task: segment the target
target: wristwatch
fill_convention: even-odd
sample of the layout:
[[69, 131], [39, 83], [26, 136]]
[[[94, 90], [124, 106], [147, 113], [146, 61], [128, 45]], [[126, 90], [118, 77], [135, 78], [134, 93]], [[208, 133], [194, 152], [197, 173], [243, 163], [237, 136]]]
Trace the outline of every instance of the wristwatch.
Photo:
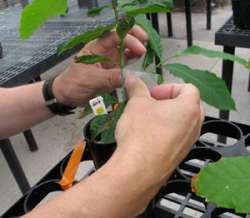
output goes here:
[[55, 79], [57, 77], [54, 77], [44, 81], [42, 92], [43, 92], [43, 96], [45, 100], [46, 105], [52, 113], [57, 114], [55, 115], [65, 116], [70, 114], [74, 114], [75, 113], [71, 111], [77, 107], [73, 107], [67, 106], [59, 102], [58, 101], [54, 95], [52, 87]]

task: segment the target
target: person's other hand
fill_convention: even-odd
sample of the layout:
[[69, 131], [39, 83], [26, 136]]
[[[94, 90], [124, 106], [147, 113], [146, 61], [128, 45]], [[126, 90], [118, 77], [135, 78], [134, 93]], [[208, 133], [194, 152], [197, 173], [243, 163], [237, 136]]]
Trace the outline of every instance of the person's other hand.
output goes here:
[[200, 133], [201, 126], [204, 119], [204, 110], [200, 103], [200, 98], [198, 90], [192, 85], [188, 84], [177, 84], [157, 86], [150, 92], [142, 81], [137, 78], [129, 76], [126, 81], [126, 85], [129, 98], [128, 103], [122, 116], [118, 123], [116, 131], [116, 136], [118, 147], [117, 152], [126, 157], [126, 164], [128, 167], [131, 160], [134, 165], [133, 167], [143, 172], [142, 177], [146, 174], [150, 180], [151, 185], [163, 182], [170, 176], [173, 171], [186, 156], [194, 142], [196, 141]]
[[[54, 93], [59, 102], [63, 103], [69, 106], [83, 106], [90, 98], [94, 97], [97, 93], [110, 92], [116, 88], [121, 86], [121, 79], [119, 67], [119, 38], [115, 32], [111, 32], [98, 39], [87, 44], [80, 52], [78, 56], [82, 55], [97, 54], [109, 57], [114, 61], [111, 63], [100, 63], [89, 65], [72, 62], [70, 66], [59, 76], [55, 80], [53, 87]], [[146, 52], [146, 48], [144, 46], [148, 39], [147, 34], [139, 27], [135, 25], [125, 39], [125, 56], [127, 60], [142, 56]]]

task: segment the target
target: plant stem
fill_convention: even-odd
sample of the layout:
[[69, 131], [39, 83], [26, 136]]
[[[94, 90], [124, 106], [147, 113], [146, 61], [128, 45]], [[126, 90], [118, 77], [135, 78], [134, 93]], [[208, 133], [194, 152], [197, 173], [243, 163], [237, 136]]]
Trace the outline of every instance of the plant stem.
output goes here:
[[[124, 39], [120, 38], [119, 48], [120, 64], [121, 74], [122, 80], [122, 84], [124, 84], [125, 79], [124, 70], [125, 62], [124, 49], [125, 51], [124, 43]], [[115, 15], [116, 23], [120, 22], [119, 21], [119, 17], [118, 8], [117, 10], [118, 5], [117, 0], [112, 0], [112, 7]]]
[[112, 6], [115, 16], [116, 22], [118, 22], [119, 18], [119, 16], [117, 8], [117, 3], [118, 5], [117, 0], [112, 0]]
[[122, 80], [122, 84], [124, 84], [125, 80], [124, 70], [125, 64], [125, 57], [124, 52], [125, 48], [124, 43], [124, 39], [121, 39], [120, 44], [120, 52], [119, 50], [120, 54], [119, 53], [120, 57], [120, 64], [121, 74]]
[[175, 56], [171, 56], [165, 60], [164, 61], [160, 61], [160, 63], [158, 63], [155, 67], [157, 68], [163, 65], [168, 63], [168, 61], [174, 58], [177, 58], [176, 54]]
[[[125, 58], [124, 53], [125, 49], [124, 42], [124, 38], [120, 38], [119, 49], [120, 62], [120, 66], [122, 82], [122, 87], [124, 87], [125, 79], [124, 71], [125, 63]], [[122, 89], [117, 89], [116, 91], [119, 102], [124, 102], [127, 98], [126, 92], [124, 88], [120, 88]], [[112, 7], [114, 12], [116, 23], [117, 25], [119, 21], [118, 3], [117, 0], [112, 0]]]

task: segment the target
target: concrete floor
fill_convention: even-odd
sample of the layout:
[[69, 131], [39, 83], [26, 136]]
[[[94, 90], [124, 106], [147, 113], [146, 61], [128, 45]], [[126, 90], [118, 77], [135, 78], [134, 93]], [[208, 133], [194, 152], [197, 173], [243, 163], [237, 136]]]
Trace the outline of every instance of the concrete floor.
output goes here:
[[[77, 115], [72, 115], [67, 117], [57, 117], [36, 126], [32, 129], [39, 146], [39, 151], [32, 153], [29, 150], [22, 134], [20, 134], [11, 138], [12, 143], [27, 176], [32, 185], [36, 183], [44, 174], [69, 152], [73, 144], [82, 138], [82, 130], [86, 120], [79, 120]], [[213, 29], [210, 31], [205, 30], [205, 14], [193, 14], [193, 33], [196, 44], [206, 47], [220, 50], [222, 48], [214, 46], [214, 32], [230, 17], [231, 11], [230, 6], [223, 9], [218, 9], [213, 11]], [[237, 103], [237, 112], [233, 112], [231, 118], [232, 120], [250, 124], [249, 108], [250, 106], [250, 94], [247, 90], [249, 72], [242, 67], [236, 64], [235, 71], [233, 89], [233, 96]], [[173, 17], [174, 25], [174, 39], [166, 39], [165, 19], [165, 15], [160, 15], [160, 22], [162, 29], [161, 34], [163, 38], [162, 42], [164, 49], [164, 54], [168, 56], [181, 49], [186, 48], [185, 18], [183, 13], [175, 13]], [[17, 199], [21, 197], [21, 193], [18, 188], [1, 153], [0, 154], [0, 170], [1, 174], [0, 185], [0, 214], [12, 205]], [[190, 57], [186, 58], [181, 58], [181, 62], [187, 63], [196, 68], [206, 68], [220, 75], [221, 69], [221, 61], [214, 59], [209, 59], [202, 57]], [[63, 71], [70, 60], [66, 61], [52, 69], [43, 76], [47, 77], [52, 74]], [[236, 54], [246, 57], [250, 57], [250, 52], [245, 49], [238, 49]], [[207, 115], [217, 116], [218, 111], [206, 105]], [[166, 82], [178, 82], [180, 81], [165, 73]], [[129, 67], [131, 69], [139, 69], [137, 62]]]

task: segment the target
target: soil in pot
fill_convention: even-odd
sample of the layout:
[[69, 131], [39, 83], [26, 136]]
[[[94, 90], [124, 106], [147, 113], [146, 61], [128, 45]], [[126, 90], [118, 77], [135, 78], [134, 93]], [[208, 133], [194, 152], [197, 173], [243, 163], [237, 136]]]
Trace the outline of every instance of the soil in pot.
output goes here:
[[101, 166], [107, 162], [112, 155], [116, 148], [116, 142], [106, 144], [99, 141], [97, 140], [99, 139], [93, 140], [91, 139], [90, 128], [90, 124], [93, 119], [86, 124], [86, 125], [83, 132], [85, 140], [86, 140], [87, 146], [90, 152], [92, 159], [94, 162], [96, 169], [100, 168]]
[[234, 23], [238, 28], [243, 29], [250, 29], [250, 1], [248, 0], [232, 0], [233, 13]]

